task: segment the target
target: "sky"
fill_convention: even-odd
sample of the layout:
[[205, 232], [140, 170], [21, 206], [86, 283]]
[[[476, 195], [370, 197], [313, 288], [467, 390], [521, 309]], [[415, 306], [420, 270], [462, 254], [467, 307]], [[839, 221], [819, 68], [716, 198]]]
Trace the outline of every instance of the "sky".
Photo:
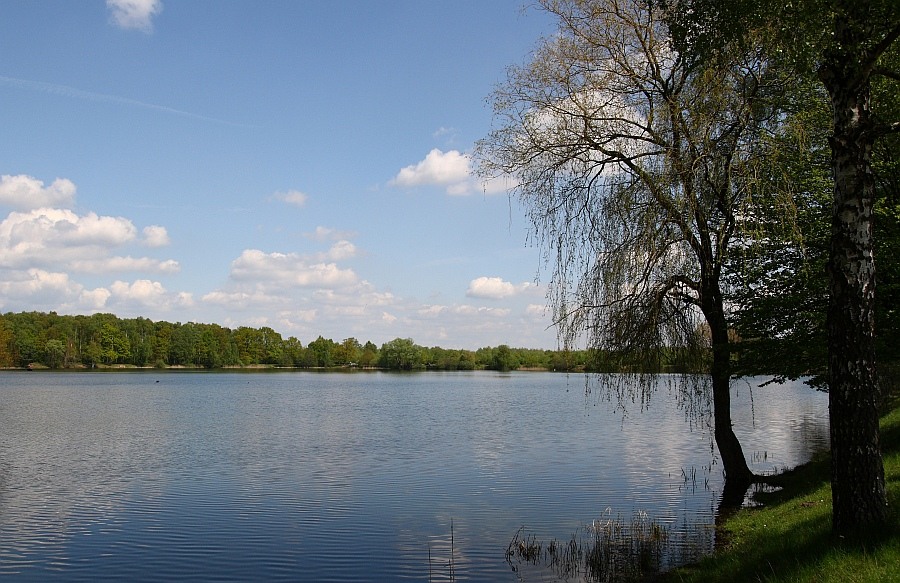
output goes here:
[[492, 128], [490, 96], [510, 65], [522, 64], [555, 23], [526, 0], [219, 0], [31, 0], [0, 5], [0, 312], [39, 311], [72, 314], [113, 313], [119, 317], [271, 328], [306, 344], [321, 335], [339, 342], [350, 337], [381, 344], [395, 338], [411, 338], [419, 345], [469, 349], [500, 345], [554, 349], [558, 345], [546, 306], [546, 272], [539, 249], [530, 245], [525, 209], [498, 184], [482, 184], [474, 174], [470, 156], [476, 142]]

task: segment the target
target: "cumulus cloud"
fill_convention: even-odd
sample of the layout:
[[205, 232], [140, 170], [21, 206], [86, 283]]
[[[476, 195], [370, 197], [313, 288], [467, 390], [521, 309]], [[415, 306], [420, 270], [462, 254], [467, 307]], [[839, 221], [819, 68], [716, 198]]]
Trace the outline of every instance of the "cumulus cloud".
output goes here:
[[79, 283], [71, 279], [68, 274], [36, 268], [20, 271], [5, 271], [0, 274], [0, 305], [5, 309], [19, 310], [23, 309], [34, 310], [65, 310], [69, 309], [95, 311], [104, 308], [110, 292], [103, 288], [87, 290]]
[[505, 175], [481, 180], [476, 179], [472, 174], [470, 155], [454, 150], [444, 152], [439, 149], [432, 149], [422, 161], [404, 168], [388, 183], [393, 186], [409, 187], [430, 185], [444, 187], [448, 194], [457, 196], [468, 195], [478, 192], [490, 195], [510, 192], [518, 183], [514, 177]]
[[18, 210], [29, 210], [47, 207], [71, 207], [74, 203], [76, 188], [74, 183], [67, 179], [56, 178], [50, 185], [45, 186], [43, 182], [33, 177], [26, 175], [1, 175], [0, 180], [0, 203]]
[[139, 279], [131, 283], [117, 280], [111, 284], [109, 290], [110, 294], [108, 303], [119, 306], [136, 308], [144, 310], [151, 308], [155, 310], [168, 310], [174, 307], [188, 307], [193, 305], [192, 295], [186, 292], [174, 293], [170, 292], [159, 282], [146, 279]]
[[[108, 308], [108, 304], [122, 288], [111, 290], [104, 287], [89, 289], [71, 277], [74, 272], [94, 275], [121, 272], [172, 274], [180, 272], [178, 261], [113, 254], [120, 248], [136, 243], [157, 247], [168, 243], [168, 235], [164, 227], [155, 225], [144, 228], [140, 240], [136, 226], [125, 217], [103, 216], [93, 212], [79, 214], [65, 207], [74, 204], [75, 185], [67, 179], [57, 179], [48, 186], [36, 179], [25, 175], [11, 176], [0, 177], [0, 202], [19, 208], [0, 220], [0, 266], [2, 282], [0, 292], [7, 305], [19, 309], [37, 309], [95, 311]], [[136, 298], [145, 284], [139, 283], [129, 297]], [[164, 305], [174, 304], [178, 299], [168, 298]], [[149, 302], [154, 308], [164, 304]]]
[[110, 17], [113, 23], [123, 29], [137, 29], [148, 33], [152, 31], [153, 27], [152, 19], [162, 11], [163, 5], [161, 0], [107, 0], [106, 4], [110, 12]]
[[56, 264], [85, 257], [105, 256], [108, 249], [131, 242], [136, 236], [136, 229], [130, 220], [121, 217], [99, 216], [93, 212], [81, 216], [69, 210], [61, 209], [42, 208], [26, 212], [12, 212], [0, 224], [0, 265], [9, 267]]
[[129, 256], [121, 257], [117, 256], [101, 259], [76, 260], [71, 262], [71, 268], [76, 271], [95, 274], [119, 272], [143, 272], [173, 274], [180, 272], [180, 264], [174, 260], [159, 260], [145, 257], [135, 258]]
[[6, 273], [0, 283], [0, 295], [6, 298], [26, 298], [41, 304], [52, 298], [69, 298], [77, 295], [84, 289], [80, 285], [70, 280], [68, 275], [64, 273], [52, 272], [36, 268], [32, 268], [23, 272], [15, 273]]
[[[40, 208], [24, 212], [11, 212], [0, 224], [0, 267], [25, 269], [32, 267], [44, 267], [55, 266], [93, 274], [129, 271], [172, 274], [181, 271], [177, 260], [112, 255], [113, 250], [137, 241], [137, 229], [131, 221], [123, 217], [101, 216], [93, 212], [81, 215], [67, 209]], [[168, 242], [168, 236], [164, 227], [151, 226], [143, 229], [143, 244], [151, 246], [159, 246]]]
[[351, 269], [340, 269], [335, 263], [311, 262], [299, 254], [267, 253], [254, 249], [244, 251], [231, 265], [231, 278], [237, 281], [270, 282], [293, 287], [339, 287], [353, 285], [359, 280]]
[[479, 277], [470, 282], [466, 295], [470, 297], [486, 299], [504, 299], [518, 294], [532, 287], [532, 284], [527, 283], [523, 283], [518, 286], [506, 281], [499, 277]]
[[105, 307], [106, 304], [112, 293], [106, 288], [98, 288], [94, 290], [85, 290], [80, 293], [80, 304], [91, 310], [100, 310]]
[[307, 194], [296, 190], [291, 190], [284, 192], [276, 192], [273, 196], [274, 199], [293, 206], [302, 207], [306, 204], [309, 198]]
[[355, 245], [350, 242], [345, 240], [335, 242], [327, 253], [326, 258], [332, 261], [340, 261], [352, 258], [357, 255], [357, 249]]
[[449, 194], [467, 194], [471, 191], [470, 168], [471, 163], [468, 155], [455, 150], [444, 152], [439, 149], [432, 149], [424, 159], [416, 164], [402, 168], [399, 172], [389, 183], [394, 186], [407, 187], [426, 185], [444, 186]]
[[142, 232], [144, 236], [144, 245], [151, 247], [160, 247], [170, 245], [170, 240], [166, 228], [161, 226], [153, 225], [144, 228]]
[[161, 283], [144, 279], [140, 279], [130, 284], [123, 281], [116, 281], [110, 286], [110, 290], [115, 298], [120, 301], [129, 301], [136, 302], [143, 305], [157, 305], [165, 299], [166, 291]]

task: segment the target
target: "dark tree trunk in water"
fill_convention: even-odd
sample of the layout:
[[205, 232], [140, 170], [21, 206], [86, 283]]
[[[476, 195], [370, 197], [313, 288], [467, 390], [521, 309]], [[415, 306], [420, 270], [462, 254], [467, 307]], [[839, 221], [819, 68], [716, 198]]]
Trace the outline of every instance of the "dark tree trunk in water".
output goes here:
[[742, 503], [747, 490], [752, 483], [753, 475], [748, 466], [740, 443], [734, 431], [731, 413], [731, 400], [730, 387], [731, 373], [730, 350], [727, 325], [720, 293], [717, 285], [712, 285], [711, 300], [704, 303], [704, 313], [710, 327], [713, 358], [711, 370], [713, 398], [714, 438], [724, 466], [725, 480], [721, 507], [738, 506]]
[[872, 235], [872, 217], [874, 202], [874, 182], [871, 165], [871, 150], [875, 138], [869, 108], [869, 78], [864, 69], [866, 44], [872, 33], [866, 0], [838, 2], [840, 11], [835, 23], [835, 49], [827, 54], [819, 74], [832, 99], [835, 133], [831, 139], [833, 168], [835, 184], [830, 257], [828, 268], [830, 299], [828, 314], [829, 407], [832, 457], [833, 529], [838, 533], [858, 530], [886, 521], [887, 513], [884, 473], [879, 440], [878, 390], [874, 346], [874, 316], [875, 272]]

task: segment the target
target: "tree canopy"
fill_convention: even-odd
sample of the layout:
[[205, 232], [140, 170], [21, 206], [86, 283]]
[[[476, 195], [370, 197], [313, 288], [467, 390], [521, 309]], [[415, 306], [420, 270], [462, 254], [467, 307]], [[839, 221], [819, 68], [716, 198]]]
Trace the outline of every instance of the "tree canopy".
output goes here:
[[215, 324], [155, 322], [145, 318], [122, 319], [112, 314], [76, 315], [60, 315], [55, 313], [24, 312], [0, 314], [0, 367], [44, 366], [51, 368], [135, 367], [188, 367], [211, 368], [255, 366], [307, 368], [379, 368], [403, 370], [457, 370], [492, 369], [513, 370], [524, 368], [566, 371], [604, 368], [611, 371], [609, 362], [585, 351], [572, 352], [524, 348], [488, 347], [471, 350], [420, 346], [411, 339], [394, 339], [378, 347], [370, 340], [363, 344], [351, 337], [339, 342], [319, 336], [305, 345], [295, 337], [286, 338], [270, 327], [255, 328], [244, 326], [232, 329]]

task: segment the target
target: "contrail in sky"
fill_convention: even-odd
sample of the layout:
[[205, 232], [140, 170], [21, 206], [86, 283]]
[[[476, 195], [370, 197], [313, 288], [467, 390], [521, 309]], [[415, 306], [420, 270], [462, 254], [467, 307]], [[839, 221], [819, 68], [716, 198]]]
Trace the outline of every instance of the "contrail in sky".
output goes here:
[[87, 91], [64, 85], [14, 78], [0, 75], [0, 84], [15, 88], [89, 101], [111, 103], [154, 110], [164, 113], [182, 116], [204, 121], [241, 127], [250, 127], [246, 125], [201, 115], [161, 105], [154, 104], [117, 96]]

